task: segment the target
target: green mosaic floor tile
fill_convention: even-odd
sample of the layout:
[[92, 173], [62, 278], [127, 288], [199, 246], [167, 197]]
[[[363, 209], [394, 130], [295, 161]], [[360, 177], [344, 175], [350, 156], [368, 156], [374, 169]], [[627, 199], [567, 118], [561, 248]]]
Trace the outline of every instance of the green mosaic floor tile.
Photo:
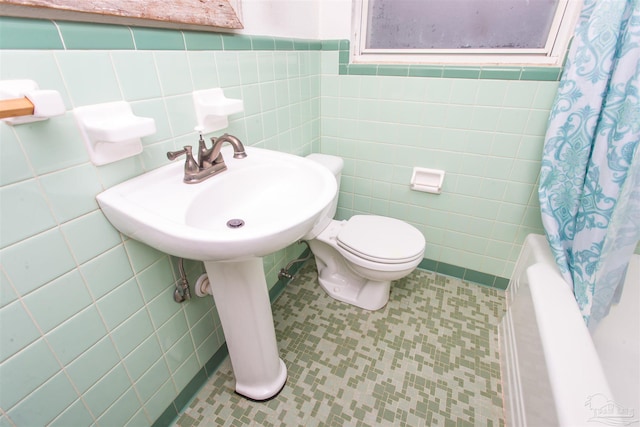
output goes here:
[[272, 306], [280, 354], [288, 369], [288, 380], [280, 394], [266, 402], [250, 401], [234, 393], [234, 379], [228, 357], [177, 420], [176, 427], [214, 426], [417, 426], [504, 426], [499, 360], [497, 326], [504, 310], [504, 292], [424, 270], [417, 270], [406, 278], [393, 283], [391, 297], [387, 306], [377, 312], [369, 312], [332, 299], [318, 285], [315, 264], [311, 262], [306, 265]]

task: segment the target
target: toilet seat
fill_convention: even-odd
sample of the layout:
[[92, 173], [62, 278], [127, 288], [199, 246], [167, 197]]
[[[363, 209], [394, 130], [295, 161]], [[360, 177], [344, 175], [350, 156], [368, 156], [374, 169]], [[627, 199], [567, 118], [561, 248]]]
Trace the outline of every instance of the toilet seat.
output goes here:
[[355, 215], [342, 226], [336, 237], [336, 242], [339, 247], [357, 257], [370, 261], [383, 264], [402, 264], [414, 261], [422, 257], [425, 246], [424, 236], [414, 227], [402, 221], [392, 218], [373, 215]]

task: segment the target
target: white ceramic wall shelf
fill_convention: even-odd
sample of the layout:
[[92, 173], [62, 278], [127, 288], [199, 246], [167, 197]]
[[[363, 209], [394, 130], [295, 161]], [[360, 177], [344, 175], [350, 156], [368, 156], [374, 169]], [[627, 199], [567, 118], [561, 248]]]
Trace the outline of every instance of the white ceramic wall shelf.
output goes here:
[[141, 117], [134, 115], [129, 104], [123, 101], [120, 101], [74, 108], [74, 112], [78, 126], [90, 156], [91, 161], [96, 165], [102, 165], [140, 154], [143, 150], [141, 138], [152, 134], [156, 132], [155, 120], [151, 118]]
[[5, 123], [12, 125], [16, 125], [46, 120], [51, 117], [64, 114], [65, 110], [65, 106], [60, 93], [54, 90], [39, 90], [38, 84], [35, 81], [26, 79], [20, 79], [16, 80], [8, 80], [0, 81], [0, 115]]
[[243, 111], [243, 100], [226, 98], [221, 88], [213, 88], [211, 89], [201, 90], [193, 92], [193, 97], [197, 121], [197, 126], [202, 128], [204, 133], [216, 131], [228, 127], [228, 115]]

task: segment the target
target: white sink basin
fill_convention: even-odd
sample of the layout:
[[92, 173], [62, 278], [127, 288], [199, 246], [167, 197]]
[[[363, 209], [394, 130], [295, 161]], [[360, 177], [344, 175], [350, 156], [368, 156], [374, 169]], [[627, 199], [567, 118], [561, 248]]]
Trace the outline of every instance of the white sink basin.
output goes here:
[[[312, 228], [337, 191], [335, 178], [328, 170], [305, 158], [275, 151], [246, 147], [247, 157], [243, 159], [233, 159], [231, 146], [226, 146], [221, 150], [228, 169], [198, 184], [186, 184], [182, 182], [184, 161], [178, 161], [115, 186], [97, 196], [98, 203], [111, 223], [124, 234], [166, 253], [180, 257], [204, 261], [224, 261], [263, 256], [281, 249], [298, 240]], [[238, 228], [230, 228], [226, 222], [236, 219], [244, 220], [244, 225]]]
[[[122, 233], [164, 252], [175, 256], [204, 261], [210, 284], [209, 291], [213, 296], [223, 329], [236, 381], [236, 392], [255, 400], [264, 400], [275, 396], [285, 384], [287, 375], [286, 367], [279, 357], [267, 286], [261, 257], [290, 245], [308, 233], [328, 208], [337, 191], [336, 179], [330, 171], [308, 159], [275, 151], [246, 147], [247, 158], [234, 159], [231, 147], [226, 146], [221, 150], [228, 169], [197, 184], [183, 184], [183, 159], [115, 186], [97, 196], [98, 203], [111, 223]], [[226, 225], [229, 221], [242, 220], [244, 225], [235, 229]]]

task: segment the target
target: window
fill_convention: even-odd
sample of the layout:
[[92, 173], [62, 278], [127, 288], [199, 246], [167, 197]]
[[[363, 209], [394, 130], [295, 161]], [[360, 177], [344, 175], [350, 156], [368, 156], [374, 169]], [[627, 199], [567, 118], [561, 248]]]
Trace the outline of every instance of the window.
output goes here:
[[386, 63], [544, 65], [559, 66], [562, 62], [581, 7], [581, 1], [577, 0], [354, 0], [354, 23], [355, 35], [352, 51], [352, 62], [357, 63]]

